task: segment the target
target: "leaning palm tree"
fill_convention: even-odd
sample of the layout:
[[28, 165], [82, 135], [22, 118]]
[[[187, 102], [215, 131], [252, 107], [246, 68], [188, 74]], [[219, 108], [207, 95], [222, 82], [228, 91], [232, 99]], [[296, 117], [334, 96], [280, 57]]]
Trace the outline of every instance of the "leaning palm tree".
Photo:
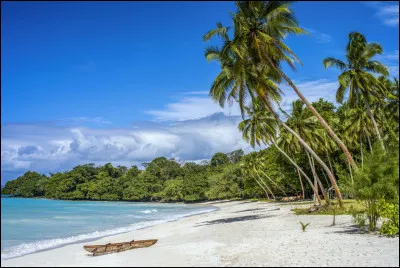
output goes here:
[[372, 59], [375, 55], [382, 54], [383, 50], [380, 44], [374, 42], [368, 43], [364, 35], [357, 32], [351, 32], [349, 35], [349, 40], [346, 49], [346, 62], [330, 57], [325, 58], [323, 61], [325, 68], [333, 66], [343, 71], [338, 77], [339, 85], [336, 95], [336, 99], [339, 103], [343, 102], [346, 93], [348, 92], [348, 103], [351, 108], [358, 106], [366, 109], [368, 112], [374, 127], [376, 134], [384, 149], [384, 147], [380, 133], [375, 119], [370, 106], [371, 102], [376, 101], [380, 101], [383, 97], [383, 84], [372, 74], [380, 74], [386, 76], [388, 75], [388, 68], [381, 63]]
[[[204, 36], [204, 40], [208, 40], [213, 36], [217, 34], [224, 40], [224, 48], [232, 48], [237, 55], [242, 59], [250, 59], [256, 65], [262, 69], [269, 72], [269, 77], [279, 84], [284, 79], [307, 106], [343, 151], [354, 169], [358, 169], [348, 149], [323, 118], [304, 96], [287, 75], [282, 71], [281, 61], [286, 62], [291, 68], [295, 69], [295, 62], [301, 62], [292, 50], [284, 44], [283, 39], [289, 34], [302, 34], [306, 33], [303, 29], [299, 27], [293, 12], [290, 8], [290, 1], [237, 1], [236, 5], [238, 9], [233, 15], [233, 27], [224, 27], [219, 22], [218, 28], [210, 31]], [[234, 29], [234, 39], [228, 42], [225, 36], [230, 28]]]
[[[254, 149], [256, 145], [260, 146], [263, 144], [268, 145], [268, 142], [270, 142], [300, 171], [309, 183], [315, 194], [318, 192], [312, 182], [305, 172], [279, 147], [275, 141], [278, 127], [277, 122], [270, 112], [262, 108], [263, 103], [257, 98], [250, 107], [245, 107], [245, 109], [249, 118], [244, 120], [240, 122], [238, 128], [243, 134], [243, 139], [248, 142]], [[317, 196], [319, 204], [321, 204], [321, 200]]]
[[[289, 134], [287, 134], [289, 133], [284, 131], [279, 133], [279, 135], [276, 140], [277, 147], [276, 145], [276, 147], [279, 151], [280, 149], [287, 154], [290, 160], [294, 159], [294, 152], [300, 152], [299, 143], [294, 140], [294, 136]], [[302, 181], [302, 173], [299, 168], [296, 168], [296, 169], [299, 179], [302, 192], [303, 200], [305, 197], [305, 192], [304, 187]], [[317, 194], [318, 190], [316, 188], [313, 194]]]
[[241, 166], [242, 172], [250, 177], [252, 177], [263, 190], [265, 193], [268, 200], [270, 199], [269, 194], [269, 192], [272, 196], [274, 200], [276, 198], [275, 197], [273, 193], [266, 183], [263, 180], [260, 176], [257, 171], [257, 156], [253, 153], [250, 154], [243, 158], [243, 161]]
[[[321, 148], [321, 144], [324, 142], [323, 137], [323, 133], [319, 127], [320, 127], [315, 117], [311, 114], [306, 112], [304, 108], [304, 104], [301, 100], [297, 100], [292, 103], [292, 111], [286, 123], [297, 133], [299, 134], [301, 138], [305, 140], [313, 148]], [[314, 177], [315, 182], [314, 183], [318, 189], [317, 182], [325, 199], [328, 200], [326, 193], [316, 171], [313, 159], [307, 151], [306, 152], [307, 156], [309, 160], [310, 167]], [[293, 145], [297, 143], [297, 141], [293, 141]], [[293, 148], [297, 148], [300, 146], [296, 146]], [[281, 132], [285, 133], [284, 131]]]
[[[204, 37], [205, 41], [218, 34], [224, 43], [221, 49], [217, 47], [209, 47], [205, 53], [207, 60], [218, 60], [221, 65], [221, 71], [215, 79], [210, 90], [210, 96], [222, 106], [228, 101], [237, 100], [243, 116], [247, 98], [250, 97], [253, 101], [256, 96], [263, 101], [265, 109], [269, 110], [275, 118], [277, 122], [298, 139], [301, 145], [310, 153], [326, 172], [334, 188], [341, 206], [343, 204], [340, 192], [335, 178], [327, 166], [322, 160], [302, 138], [283, 122], [273, 108], [273, 103], [280, 100], [281, 91], [273, 81], [280, 82], [282, 77], [277, 69], [282, 60], [293, 66], [293, 62], [297, 58], [291, 50], [281, 41], [284, 35], [291, 33], [302, 33], [303, 29], [299, 29], [287, 5], [280, 2], [262, 2], [261, 6], [254, 2], [236, 2], [239, 11], [233, 15], [234, 27], [234, 38], [230, 39], [228, 35], [229, 28], [217, 23], [218, 28], [208, 32]], [[262, 60], [263, 55], [268, 55], [268, 59], [274, 62], [274, 67]], [[253, 17], [257, 18], [250, 27], [245, 21]], [[267, 45], [261, 43], [259, 39], [272, 41]], [[257, 32], [262, 28], [266, 32]], [[257, 36], [256, 41], [252, 39]]]
[[[257, 173], [260, 173], [266, 178], [278, 189], [285, 195], [286, 195], [286, 192], [273, 180], [265, 173], [263, 169], [265, 169], [265, 162], [263, 156], [254, 152], [255, 153], [251, 153], [250, 156], [252, 160], [253, 169], [259, 177], [262, 180], [260, 175]], [[271, 190], [271, 194], [273, 195], [272, 192]], [[275, 200], [275, 196], [272, 197], [274, 197]]]

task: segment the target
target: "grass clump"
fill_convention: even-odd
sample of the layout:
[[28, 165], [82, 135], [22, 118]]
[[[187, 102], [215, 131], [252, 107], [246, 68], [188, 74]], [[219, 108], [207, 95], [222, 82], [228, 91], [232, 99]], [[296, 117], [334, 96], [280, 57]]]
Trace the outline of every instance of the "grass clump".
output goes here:
[[355, 213], [360, 213], [365, 211], [365, 207], [363, 203], [355, 200], [344, 200], [343, 204], [344, 203], [342, 208], [338, 207], [335, 202], [331, 202], [331, 205], [313, 206], [306, 208], [296, 208], [292, 209], [293, 213], [294, 211], [296, 215], [351, 215]]
[[299, 222], [301, 225], [302, 231], [305, 232], [307, 227], [310, 223], [308, 223], [304, 224], [303, 222]]

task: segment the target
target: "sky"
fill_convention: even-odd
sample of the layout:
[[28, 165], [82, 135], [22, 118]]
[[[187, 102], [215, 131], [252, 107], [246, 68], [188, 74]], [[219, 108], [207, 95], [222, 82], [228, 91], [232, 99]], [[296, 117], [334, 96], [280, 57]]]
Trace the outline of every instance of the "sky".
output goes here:
[[[109, 162], [115, 165], [138, 166], [159, 156], [172, 157], [181, 161], [199, 161], [211, 158], [217, 151], [226, 153], [240, 148], [248, 152], [252, 150], [242, 139], [237, 127], [241, 117], [236, 105], [221, 108], [208, 97], [210, 85], [219, 71], [218, 63], [205, 61], [204, 50], [210, 44], [202, 42], [202, 36], [220, 21], [225, 25], [231, 25], [229, 13], [236, 10], [234, 2], [21, 2], [1, 2], [1, 185], [31, 169], [45, 174], [68, 170], [79, 164], [94, 163], [99, 165]], [[379, 42], [385, 52], [375, 58], [388, 66], [392, 76], [398, 77], [399, 69], [399, 7], [398, 2], [300, 2], [293, 3], [293, 9], [301, 27], [308, 31], [311, 35], [289, 36], [285, 41], [303, 62], [295, 71], [284, 69], [310, 102], [322, 97], [335, 103], [338, 70], [324, 68], [321, 61], [328, 56], [343, 59], [349, 32], [356, 31], [363, 33], [369, 42]], [[297, 96], [285, 85], [280, 85], [284, 92], [282, 105], [286, 110]]]

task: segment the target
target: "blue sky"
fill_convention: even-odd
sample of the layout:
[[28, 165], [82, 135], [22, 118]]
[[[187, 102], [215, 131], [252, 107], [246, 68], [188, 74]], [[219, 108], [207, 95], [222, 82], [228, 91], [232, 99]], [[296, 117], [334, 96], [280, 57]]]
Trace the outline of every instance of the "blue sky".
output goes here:
[[[233, 121], [238, 114], [237, 107], [221, 109], [208, 98], [207, 92], [219, 68], [218, 63], [208, 63], [204, 58], [204, 50], [207, 44], [202, 42], [202, 36], [219, 21], [226, 25], [230, 24], [229, 12], [235, 10], [234, 2], [2, 2], [1, 99], [2, 148], [2, 183], [30, 169], [46, 172], [68, 169], [77, 164], [91, 162], [133, 165], [163, 155], [184, 160], [199, 160], [208, 158], [218, 151], [228, 152], [240, 147], [250, 149], [241, 139]], [[300, 25], [310, 32], [312, 36], [289, 36], [286, 41], [303, 62], [296, 72], [286, 71], [310, 100], [315, 100], [320, 96], [333, 101], [336, 87], [337, 71], [323, 69], [322, 59], [327, 56], [342, 57], [350, 31], [363, 32], [368, 40], [381, 43], [385, 53], [378, 58], [390, 67], [392, 75], [398, 76], [398, 2], [298, 2], [292, 5]], [[284, 85], [286, 95], [282, 105], [286, 106], [297, 97]], [[217, 112], [225, 112], [217, 116], [209, 116]], [[205, 132], [202, 128], [212, 128]]]

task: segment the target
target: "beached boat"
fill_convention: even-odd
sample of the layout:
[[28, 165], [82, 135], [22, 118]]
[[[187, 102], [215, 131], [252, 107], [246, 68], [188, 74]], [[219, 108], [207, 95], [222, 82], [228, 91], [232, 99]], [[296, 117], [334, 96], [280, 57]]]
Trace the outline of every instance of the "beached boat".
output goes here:
[[159, 240], [155, 239], [151, 239], [153, 240], [136, 240], [138, 241], [133, 240], [129, 242], [115, 243], [110, 243], [103, 245], [86, 245], [85, 244], [84, 249], [92, 253], [93, 255], [94, 256], [106, 254], [110, 253], [114, 253], [127, 250], [138, 248], [148, 247], [153, 245]]

